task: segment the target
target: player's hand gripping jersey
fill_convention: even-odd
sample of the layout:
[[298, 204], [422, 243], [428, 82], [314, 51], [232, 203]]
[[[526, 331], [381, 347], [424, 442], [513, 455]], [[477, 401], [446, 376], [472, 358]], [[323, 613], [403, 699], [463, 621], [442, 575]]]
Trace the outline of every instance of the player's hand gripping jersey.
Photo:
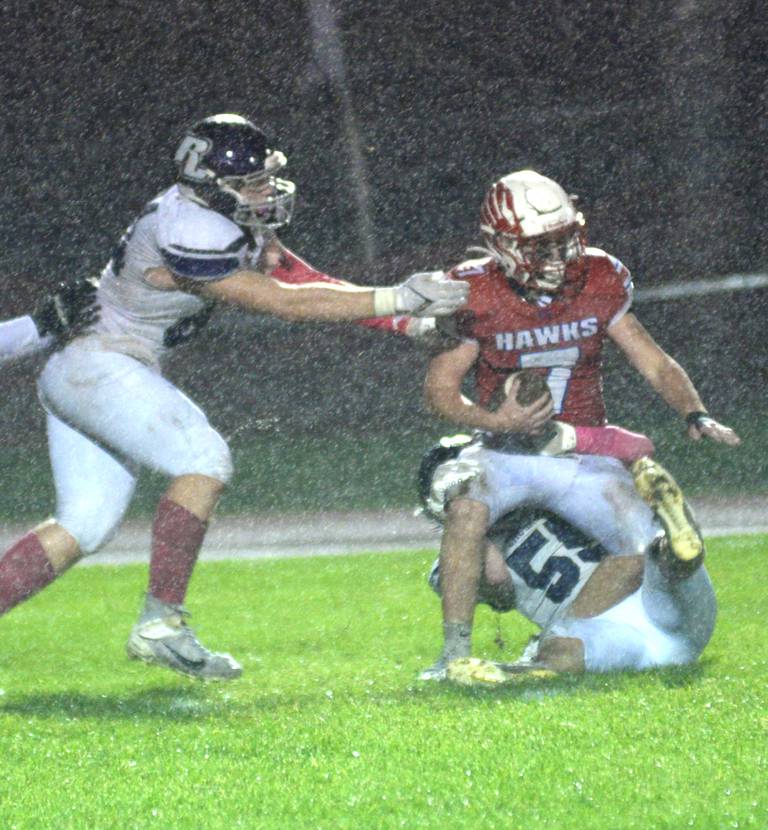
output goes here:
[[596, 248], [587, 248], [578, 273], [570, 278], [565, 289], [553, 298], [543, 297], [536, 302], [527, 301], [492, 258], [464, 262], [451, 271], [452, 277], [470, 282], [469, 306], [454, 316], [461, 336], [478, 342], [480, 349], [475, 375], [477, 401], [484, 407], [490, 404], [510, 373], [523, 368], [534, 368], [545, 374], [551, 391], [557, 420], [575, 424], [600, 425], [606, 423], [601, 378], [602, 353], [608, 327], [622, 317], [630, 308], [633, 288], [630, 273], [620, 261]]

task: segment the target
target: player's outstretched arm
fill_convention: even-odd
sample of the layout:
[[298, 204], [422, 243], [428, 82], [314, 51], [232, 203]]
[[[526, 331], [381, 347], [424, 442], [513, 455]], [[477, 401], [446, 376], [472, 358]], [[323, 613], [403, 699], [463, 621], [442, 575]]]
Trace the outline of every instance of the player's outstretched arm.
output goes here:
[[[348, 281], [332, 276], [320, 271], [289, 249], [281, 242], [275, 238], [265, 252], [266, 274], [281, 283], [292, 284], [328, 283], [340, 285], [351, 285]], [[383, 317], [364, 318], [356, 321], [361, 326], [386, 332], [409, 336], [420, 341], [423, 332], [435, 330], [435, 318], [416, 318], [404, 315], [391, 315]]]
[[200, 293], [220, 301], [236, 305], [255, 312], [268, 313], [290, 320], [351, 320], [396, 314], [407, 314], [419, 316], [437, 316], [450, 314], [465, 304], [468, 292], [468, 283], [448, 279], [442, 272], [415, 273], [399, 285], [384, 288], [360, 286], [351, 284], [330, 284], [288, 285], [254, 271], [240, 271], [218, 282], [206, 284], [199, 289]]
[[694, 440], [699, 440], [703, 437], [731, 446], [740, 444], [741, 440], [735, 431], [710, 417], [696, 389], [684, 369], [658, 345], [633, 314], [627, 313], [608, 329], [608, 334], [624, 353], [629, 361], [672, 408], [686, 420], [688, 427], [688, 435]]

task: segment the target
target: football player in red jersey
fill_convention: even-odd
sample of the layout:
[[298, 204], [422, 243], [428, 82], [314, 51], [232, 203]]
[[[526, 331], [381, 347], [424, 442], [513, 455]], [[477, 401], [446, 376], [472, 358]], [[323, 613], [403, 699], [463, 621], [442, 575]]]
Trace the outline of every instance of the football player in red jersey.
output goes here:
[[[585, 243], [584, 218], [558, 183], [529, 169], [506, 175], [490, 187], [481, 209], [481, 227], [488, 255], [459, 265], [451, 274], [470, 283], [469, 304], [453, 316], [459, 344], [431, 359], [425, 383], [426, 403], [441, 418], [478, 431], [478, 439], [456, 456], [460, 485], [447, 506], [440, 555], [440, 582], [445, 641], [441, 660], [423, 676], [443, 678], [448, 661], [470, 656], [473, 613], [483, 569], [487, 529], [509, 511], [526, 504], [553, 511], [598, 542], [611, 554], [643, 554], [663, 527], [669, 543], [664, 549], [676, 560], [700, 563], [704, 547], [677, 484], [661, 466], [645, 457], [634, 462], [631, 476], [618, 460], [590, 455], [547, 457], [523, 453], [521, 436], [540, 436], [551, 419], [577, 426], [600, 427], [607, 422], [602, 390], [602, 352], [607, 339], [613, 341], [642, 376], [687, 423], [692, 440], [705, 438], [733, 446], [741, 441], [733, 430], [710, 417], [686, 371], [653, 340], [630, 310], [633, 288], [629, 270], [616, 258]], [[499, 394], [510, 375], [524, 368], [545, 374], [550, 392], [526, 407], [517, 403], [515, 380], [507, 397]], [[470, 371], [475, 373], [475, 400], [464, 397], [461, 389]]]

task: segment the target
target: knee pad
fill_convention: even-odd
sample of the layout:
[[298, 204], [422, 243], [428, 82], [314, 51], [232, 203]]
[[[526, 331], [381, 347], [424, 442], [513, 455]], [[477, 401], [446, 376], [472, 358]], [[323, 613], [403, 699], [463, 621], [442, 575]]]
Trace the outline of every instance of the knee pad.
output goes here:
[[80, 548], [81, 553], [85, 556], [94, 554], [104, 546], [115, 534], [119, 527], [125, 511], [125, 506], [111, 507], [105, 503], [95, 505], [91, 502], [80, 502], [66, 505], [59, 509], [55, 516], [56, 522], [75, 538]]
[[233, 473], [233, 465], [229, 448], [225, 440], [211, 426], [195, 430], [190, 433], [190, 456], [185, 460], [179, 462], [179, 469], [172, 472], [174, 476], [189, 474], [203, 475], [226, 484], [230, 481]]

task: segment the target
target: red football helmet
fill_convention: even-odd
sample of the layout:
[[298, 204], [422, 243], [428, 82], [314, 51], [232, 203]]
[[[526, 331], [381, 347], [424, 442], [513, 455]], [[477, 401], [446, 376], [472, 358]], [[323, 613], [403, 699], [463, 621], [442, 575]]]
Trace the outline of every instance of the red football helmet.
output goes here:
[[565, 284], [567, 267], [578, 264], [585, 252], [584, 217], [575, 207], [573, 200], [556, 182], [531, 170], [522, 170], [511, 173], [494, 183], [488, 191], [481, 209], [481, 230], [487, 244], [508, 277], [524, 287], [537, 293], [556, 294]]

